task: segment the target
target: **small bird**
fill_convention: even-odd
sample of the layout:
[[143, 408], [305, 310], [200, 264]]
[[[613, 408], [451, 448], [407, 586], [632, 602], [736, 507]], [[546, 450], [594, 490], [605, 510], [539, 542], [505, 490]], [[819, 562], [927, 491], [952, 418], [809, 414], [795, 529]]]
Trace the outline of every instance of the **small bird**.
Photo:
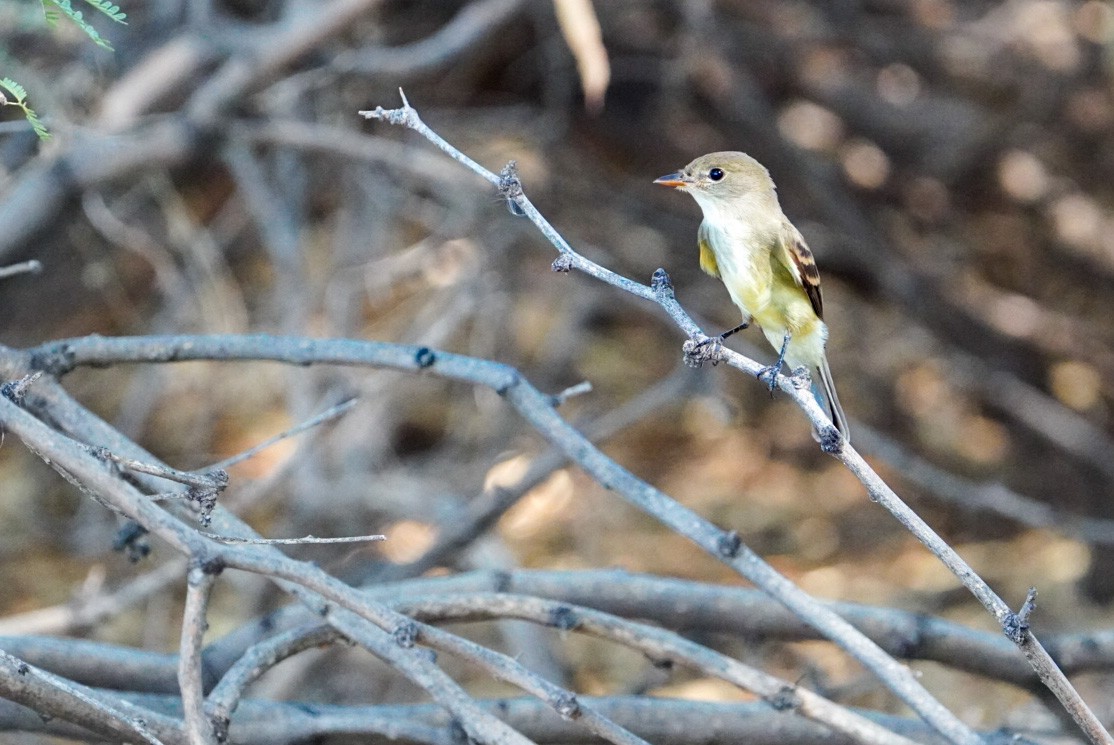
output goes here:
[[846, 442], [850, 441], [847, 420], [840, 404], [825, 353], [828, 330], [824, 322], [820, 278], [814, 257], [801, 235], [784, 214], [777, 199], [776, 188], [766, 168], [745, 153], [728, 151], [701, 156], [679, 171], [656, 179], [654, 183], [688, 192], [702, 208], [704, 218], [698, 232], [700, 268], [723, 281], [735, 305], [742, 311], [743, 324], [720, 335], [720, 341], [756, 322], [771, 345], [779, 352], [777, 362], [760, 373], [773, 391], [778, 373], [785, 362], [794, 371], [800, 368], [816, 372], [823, 390], [813, 389], [821, 406], [828, 409], [833, 423]]

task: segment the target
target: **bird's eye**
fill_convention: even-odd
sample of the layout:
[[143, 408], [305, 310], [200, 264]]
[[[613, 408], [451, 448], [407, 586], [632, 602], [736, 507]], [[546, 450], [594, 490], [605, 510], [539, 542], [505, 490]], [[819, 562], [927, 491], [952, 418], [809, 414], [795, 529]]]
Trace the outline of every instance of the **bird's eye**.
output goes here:
[[716, 167], [711, 169], [708, 173], [708, 177], [713, 181], [717, 182], [723, 179], [725, 175], [724, 171], [720, 168]]

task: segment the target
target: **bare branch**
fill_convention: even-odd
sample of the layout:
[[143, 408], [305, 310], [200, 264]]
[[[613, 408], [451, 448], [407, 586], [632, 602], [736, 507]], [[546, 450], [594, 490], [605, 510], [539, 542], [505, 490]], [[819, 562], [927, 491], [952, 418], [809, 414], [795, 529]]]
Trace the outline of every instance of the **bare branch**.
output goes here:
[[913, 745], [910, 741], [808, 690], [748, 666], [668, 631], [623, 619], [585, 607], [534, 598], [504, 594], [468, 594], [444, 597], [421, 597], [400, 601], [397, 605], [400, 611], [427, 621], [454, 621], [505, 618], [518, 618], [568, 631], [587, 633], [638, 649], [652, 659], [691, 666], [708, 675], [721, 678], [762, 697], [777, 710], [792, 710], [853, 738], [859, 742], [880, 745]]
[[32, 666], [0, 649], [0, 695], [37, 711], [88, 727], [94, 731], [125, 739], [138, 738], [153, 745], [162, 745], [162, 740], [155, 733], [177, 730], [176, 724], [170, 717], [162, 717], [152, 712], [141, 712], [139, 708], [122, 701], [119, 706], [110, 704], [90, 690]]
[[[37, 351], [32, 359], [65, 359], [69, 365], [216, 359], [227, 360], [267, 359], [295, 364], [321, 363], [378, 366], [429, 373], [491, 387], [511, 403], [534, 428], [593, 477], [674, 530], [682, 534], [774, 596], [871, 670], [893, 691], [953, 743], [975, 743], [975, 734], [928, 694], [912, 674], [851, 625], [788, 581], [742, 542], [735, 533], [728, 533], [636, 478], [597, 449], [553, 410], [549, 399], [508, 366], [419, 347], [346, 340], [323, 340], [261, 336], [193, 336], [136, 338], [88, 338], [65, 341]], [[808, 397], [817, 417], [824, 417], [814, 400]]]
[[[383, 628], [392, 629], [410, 620], [379, 605], [353, 598], [350, 587], [316, 568], [290, 560], [270, 547], [223, 546], [210, 541], [148, 500], [132, 486], [119, 479], [82, 446], [50, 429], [5, 398], [0, 397], [0, 421], [29, 446], [56, 467], [70, 473], [90, 490], [185, 554], [205, 558], [206, 562], [242, 568], [282, 580], [278, 584], [301, 601], [316, 609], [347, 636], [385, 660], [428, 692], [457, 716], [466, 732], [482, 741], [527, 745], [525, 739], [476, 707], [471, 698], [421, 651], [400, 647]], [[228, 534], [249, 532], [250, 528], [219, 507], [214, 516], [219, 527]]]
[[[806, 719], [773, 709], [765, 702], [724, 703], [641, 696], [583, 697], [584, 702], [652, 742], [674, 745], [703, 745], [712, 742], [744, 742], [750, 745], [855, 745], [856, 741]], [[317, 702], [277, 702], [247, 699], [236, 709], [236, 719], [229, 730], [232, 741], [244, 745], [291, 745], [330, 735], [371, 736], [436, 745], [459, 743], [459, 731], [442, 708], [427, 704], [406, 704], [363, 706], [330, 705]], [[499, 717], [534, 742], [550, 745], [599, 742], [597, 738], [587, 738], [578, 723], [563, 720], [542, 702], [532, 698], [487, 699], [478, 704], [483, 711]], [[930, 728], [914, 719], [874, 713], [869, 716], [884, 727], [921, 742], [938, 742]], [[18, 721], [22, 729], [71, 736], [73, 732], [33, 715], [20, 717], [6, 701], [0, 700], [0, 725]], [[1031, 745], [1034, 741], [1011, 731], [983, 732], [983, 745]], [[181, 705], [177, 697], [128, 694], [126, 698], [169, 713]]]
[[216, 745], [217, 741], [212, 724], [204, 712], [204, 693], [202, 675], [202, 659], [203, 637], [208, 626], [207, 617], [208, 602], [217, 575], [205, 569], [199, 562], [190, 567], [187, 577], [187, 589], [179, 650], [178, 677], [185, 716], [185, 727], [191, 745]]
[[216, 728], [218, 739], [226, 740], [231, 718], [248, 686], [260, 676], [285, 659], [307, 649], [332, 643], [342, 638], [338, 630], [331, 626], [317, 623], [310, 623], [274, 635], [248, 648], [225, 673], [206, 699], [205, 712]]

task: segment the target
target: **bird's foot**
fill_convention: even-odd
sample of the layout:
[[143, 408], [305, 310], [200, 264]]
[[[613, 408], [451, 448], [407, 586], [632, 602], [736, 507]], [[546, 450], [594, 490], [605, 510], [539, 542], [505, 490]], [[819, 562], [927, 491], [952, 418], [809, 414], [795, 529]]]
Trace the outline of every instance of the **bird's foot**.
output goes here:
[[780, 363], [778, 364], [763, 367], [758, 371], [757, 376], [758, 380], [766, 384], [772, 396], [777, 387], [777, 378], [780, 372], [781, 367]]
[[763, 367], [757, 374], [758, 379], [766, 383], [770, 392], [771, 396], [777, 387], [777, 378], [782, 368], [791, 338], [791, 333], [786, 331], [784, 337], [776, 362], [770, 366]]
[[721, 336], [709, 336], [697, 335], [683, 343], [683, 358], [686, 365], [695, 368], [701, 367], [704, 362], [710, 362], [714, 365], [721, 361], [723, 345]]

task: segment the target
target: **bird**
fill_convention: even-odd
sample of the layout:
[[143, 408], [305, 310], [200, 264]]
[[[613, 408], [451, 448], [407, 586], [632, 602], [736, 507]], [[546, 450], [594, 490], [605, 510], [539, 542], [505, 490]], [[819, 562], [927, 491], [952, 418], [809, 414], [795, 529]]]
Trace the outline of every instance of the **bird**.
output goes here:
[[658, 178], [653, 183], [690, 193], [703, 211], [703, 220], [698, 231], [699, 261], [703, 272], [722, 280], [734, 304], [742, 311], [742, 324], [714, 338], [720, 341], [756, 322], [767, 340], [778, 353], [777, 362], [758, 373], [773, 392], [783, 362], [796, 374], [802, 369], [811, 372], [821, 385], [812, 388], [822, 408], [826, 409], [845, 443], [851, 442], [846, 416], [839, 401], [825, 351], [829, 330], [824, 321], [820, 277], [814, 256], [798, 229], [786, 217], [778, 201], [776, 187], [767, 169], [751, 156], [734, 150], [701, 155], [679, 171]]

